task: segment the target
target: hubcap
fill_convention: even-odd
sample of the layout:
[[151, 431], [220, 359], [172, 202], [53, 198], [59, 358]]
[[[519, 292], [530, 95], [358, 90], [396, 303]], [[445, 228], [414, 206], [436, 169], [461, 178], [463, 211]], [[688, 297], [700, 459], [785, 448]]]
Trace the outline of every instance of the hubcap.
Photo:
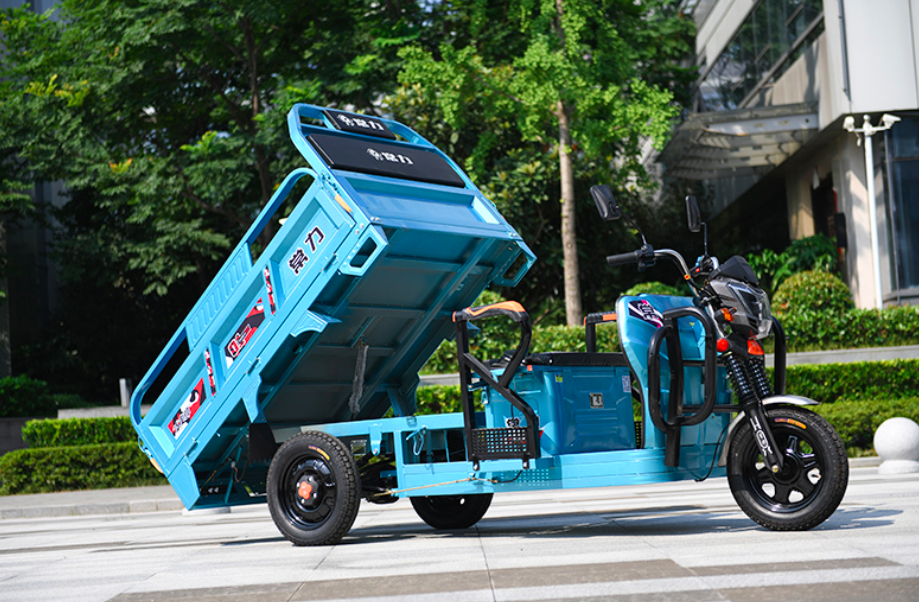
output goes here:
[[285, 514], [290, 522], [304, 529], [315, 529], [327, 520], [335, 505], [336, 482], [330, 467], [323, 458], [302, 457], [293, 461], [285, 472], [284, 489], [281, 497]]
[[775, 512], [783, 513], [794, 512], [810, 504], [816, 497], [821, 485], [822, 463], [807, 435], [802, 429], [784, 424], [774, 423], [773, 432], [780, 447], [784, 448], [783, 467], [777, 474], [766, 467], [762, 457], [756, 447], [751, 450], [751, 456], [744, 470], [744, 475], [749, 489], [760, 504]]

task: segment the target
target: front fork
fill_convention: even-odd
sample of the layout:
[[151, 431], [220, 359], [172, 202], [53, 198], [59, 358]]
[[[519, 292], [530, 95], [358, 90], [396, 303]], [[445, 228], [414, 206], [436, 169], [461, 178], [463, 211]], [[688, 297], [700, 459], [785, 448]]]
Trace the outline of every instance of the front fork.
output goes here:
[[783, 458], [767, 422], [763, 399], [773, 396], [765, 369], [764, 363], [761, 359], [752, 357], [738, 357], [738, 354], [732, 352], [725, 357], [725, 365], [734, 390], [740, 400], [741, 408], [751, 425], [755, 440], [761, 452], [768, 469], [774, 473], [780, 472], [783, 466]]

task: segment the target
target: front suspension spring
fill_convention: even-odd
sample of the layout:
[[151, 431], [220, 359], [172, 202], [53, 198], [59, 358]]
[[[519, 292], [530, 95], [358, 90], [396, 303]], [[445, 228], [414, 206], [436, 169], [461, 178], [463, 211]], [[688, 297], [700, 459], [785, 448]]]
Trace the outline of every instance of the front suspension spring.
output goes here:
[[726, 363], [727, 373], [731, 381], [732, 387], [735, 393], [742, 404], [746, 404], [757, 400], [757, 394], [751, 382], [744, 363], [734, 355], [731, 354], [726, 357]]
[[747, 363], [748, 370], [753, 382], [753, 386], [760, 399], [765, 399], [774, 395], [773, 390], [765, 369], [765, 363], [763, 359], [757, 358], [751, 358]]

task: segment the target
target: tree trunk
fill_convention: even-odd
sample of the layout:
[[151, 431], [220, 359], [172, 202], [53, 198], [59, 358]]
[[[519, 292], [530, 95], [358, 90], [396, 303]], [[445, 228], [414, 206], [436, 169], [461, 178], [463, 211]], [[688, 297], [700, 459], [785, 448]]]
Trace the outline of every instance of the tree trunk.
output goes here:
[[559, 161], [561, 185], [561, 231], [563, 251], [563, 264], [566, 320], [567, 326], [580, 326], [582, 321], [582, 311], [579, 281], [579, 270], [576, 234], [574, 180], [572, 161], [570, 156], [572, 140], [569, 125], [570, 109], [560, 100], [557, 107], [557, 114], [559, 125]]

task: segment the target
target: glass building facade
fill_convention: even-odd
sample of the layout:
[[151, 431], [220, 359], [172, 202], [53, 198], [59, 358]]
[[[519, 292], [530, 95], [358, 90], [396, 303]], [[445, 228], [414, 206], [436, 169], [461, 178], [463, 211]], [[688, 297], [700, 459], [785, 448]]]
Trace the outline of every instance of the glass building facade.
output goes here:
[[742, 108], [751, 94], [778, 78], [794, 61], [811, 41], [815, 40], [824, 29], [822, 0], [761, 0], [749, 15], [714, 64], [709, 67], [703, 66], [703, 75], [698, 85], [695, 96], [695, 112], [705, 112]]
[[898, 123], [886, 133], [887, 175], [891, 192], [888, 209], [891, 226], [890, 231], [895, 269], [893, 288], [900, 291], [919, 288], [919, 115], [908, 116], [904, 115], [902, 121]]

